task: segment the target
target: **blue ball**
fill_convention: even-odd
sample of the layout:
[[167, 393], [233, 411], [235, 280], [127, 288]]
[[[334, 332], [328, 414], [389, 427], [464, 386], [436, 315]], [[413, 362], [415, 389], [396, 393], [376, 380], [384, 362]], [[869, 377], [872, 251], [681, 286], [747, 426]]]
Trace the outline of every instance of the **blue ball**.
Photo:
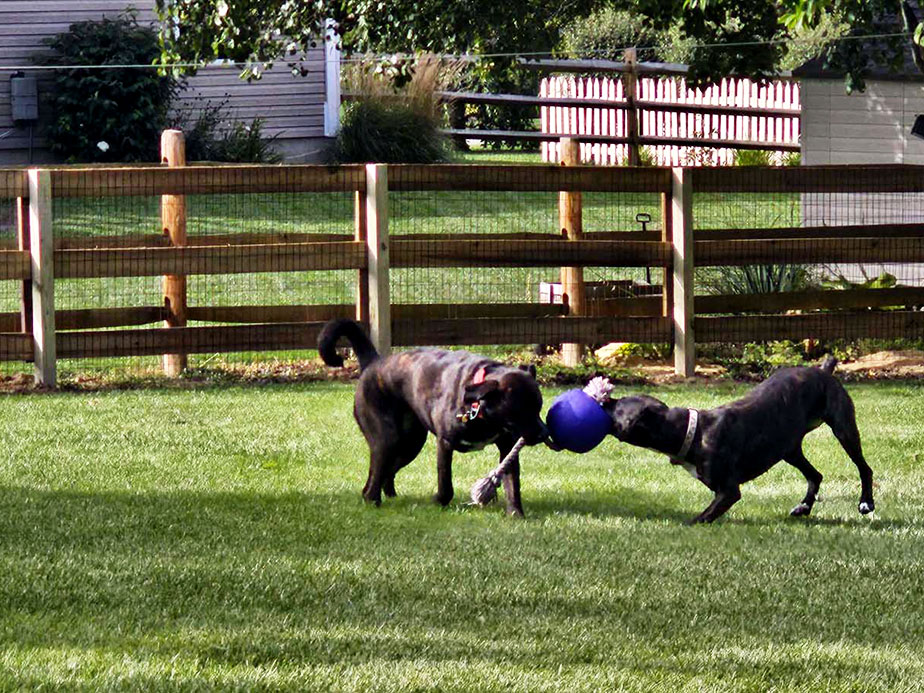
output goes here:
[[613, 423], [600, 404], [592, 397], [579, 388], [564, 392], [555, 399], [549, 409], [546, 420], [552, 439], [556, 444], [573, 452], [581, 453], [586, 452], [597, 446], [611, 430]]

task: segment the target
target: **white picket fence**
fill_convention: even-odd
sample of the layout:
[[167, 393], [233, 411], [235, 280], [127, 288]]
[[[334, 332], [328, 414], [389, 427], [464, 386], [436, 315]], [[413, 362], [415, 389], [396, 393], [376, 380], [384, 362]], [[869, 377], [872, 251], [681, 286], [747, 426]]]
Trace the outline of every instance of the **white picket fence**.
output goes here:
[[[772, 163], [782, 163], [785, 152], [771, 149], [773, 144], [798, 145], [800, 136], [800, 95], [798, 83], [789, 80], [759, 84], [743, 78], [726, 79], [718, 84], [703, 90], [688, 89], [680, 77], [639, 77], [637, 83], [639, 136], [644, 155], [659, 166], [732, 165], [737, 151], [733, 146], [716, 147], [708, 144], [709, 140], [718, 140], [767, 145]], [[568, 135], [628, 136], [628, 110], [562, 106], [541, 106], [541, 132]], [[539, 97], [583, 99], [625, 103], [624, 85], [620, 79], [554, 76], [542, 79]], [[650, 110], [644, 107], [643, 102], [734, 107], [745, 109], [790, 109], [793, 114], [716, 114]], [[603, 165], [624, 163], [628, 156], [628, 144], [581, 143], [582, 161]], [[646, 137], [702, 140], [703, 145], [644, 143]], [[558, 142], [542, 142], [543, 161], [558, 162]]]

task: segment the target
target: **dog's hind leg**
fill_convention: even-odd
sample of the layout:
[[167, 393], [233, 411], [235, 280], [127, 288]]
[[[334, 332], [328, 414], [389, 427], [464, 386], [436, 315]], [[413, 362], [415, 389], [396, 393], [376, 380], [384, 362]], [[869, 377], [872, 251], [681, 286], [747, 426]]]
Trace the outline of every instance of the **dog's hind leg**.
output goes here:
[[382, 489], [386, 497], [394, 497], [396, 493], [394, 484], [396, 473], [402, 468], [406, 466], [417, 457], [424, 445], [427, 437], [427, 430], [415, 417], [412, 421], [404, 421], [407, 425], [403, 427], [398, 449], [393, 458], [392, 464], [384, 475]]
[[391, 467], [391, 461], [394, 457], [394, 450], [381, 443], [375, 443], [370, 446], [370, 467], [368, 477], [362, 493], [364, 499], [377, 505], [381, 505], [381, 494], [386, 472]]
[[853, 403], [842, 386], [838, 383], [840, 395], [830, 398], [825, 420], [832, 430], [835, 436], [858, 470], [861, 483], [861, 492], [858, 509], [861, 514], [868, 514], [874, 511], [875, 507], [873, 496], [873, 472], [867, 463], [863, 454], [859, 431], [858, 431]]
[[805, 457], [801, 445], [784, 457], [785, 461], [800, 471], [804, 476], [808, 484], [806, 494], [802, 501], [791, 510], [790, 515], [795, 516], [805, 516], [810, 513], [814, 505], [823, 476]]
[[740, 487], [737, 485], [732, 485], [715, 491], [715, 496], [711, 504], [699, 515], [690, 520], [687, 524], [710, 523], [721, 516], [735, 503], [741, 498]]

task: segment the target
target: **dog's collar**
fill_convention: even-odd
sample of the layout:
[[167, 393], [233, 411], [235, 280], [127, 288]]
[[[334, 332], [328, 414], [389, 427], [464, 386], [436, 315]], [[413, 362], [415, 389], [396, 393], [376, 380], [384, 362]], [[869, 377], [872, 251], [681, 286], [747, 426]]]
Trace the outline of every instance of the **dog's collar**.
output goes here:
[[457, 413], [456, 417], [461, 423], [465, 424], [472, 420], [483, 417], [482, 404], [479, 400], [475, 400], [468, 408], [464, 408], [461, 412]]
[[[483, 417], [482, 402], [477, 400], [467, 407], [464, 407], [456, 416], [457, 420], [464, 424], [472, 420]], [[483, 365], [474, 374], [472, 380], [472, 385], [479, 385], [485, 383], [486, 373], [486, 369]]]
[[681, 447], [678, 453], [673, 458], [683, 462], [691, 447], [697, 430], [699, 414], [698, 410], [693, 409], [689, 409], [687, 427], [684, 439]]

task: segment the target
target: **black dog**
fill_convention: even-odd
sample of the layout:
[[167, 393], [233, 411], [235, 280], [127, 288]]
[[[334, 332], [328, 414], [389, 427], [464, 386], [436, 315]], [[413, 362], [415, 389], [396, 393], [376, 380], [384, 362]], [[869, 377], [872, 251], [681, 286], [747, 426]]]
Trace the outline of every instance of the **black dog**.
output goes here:
[[[467, 452], [495, 444], [502, 460], [520, 436], [531, 446], [544, 441], [549, 434], [540, 417], [542, 398], [533, 372], [508, 366], [467, 352], [420, 348], [381, 358], [359, 324], [349, 320], [335, 320], [327, 323], [319, 337], [319, 352], [325, 364], [340, 367], [344, 362], [335, 350], [338, 339], [345, 336], [356, 352], [362, 373], [355, 393], [354, 415], [370, 447], [370, 470], [363, 492], [365, 500], [380, 504], [382, 491], [389, 497], [395, 496], [394, 480], [396, 472], [411, 462], [421, 451], [429, 431], [437, 436], [437, 502], [447, 505], [453, 497], [451, 465], [453, 451]], [[503, 479], [508, 514], [522, 515], [519, 468], [518, 462]]]
[[864, 458], [852, 400], [832, 374], [837, 362], [830, 355], [820, 367], [799, 367], [780, 370], [739, 400], [714, 409], [698, 412], [692, 409], [671, 408], [651, 396], [633, 396], [609, 401], [603, 405], [613, 421], [612, 434], [619, 440], [670, 455], [672, 463], [682, 465], [715, 493], [714, 501], [691, 522], [711, 522], [726, 512], [741, 497], [739, 485], [755, 478], [783, 459], [803, 473], [808, 483], [806, 496], [790, 513], [795, 516], [809, 515], [815, 501], [822, 476], [803, 455], [802, 444], [803, 436], [823, 423], [828, 425], [859, 471], [861, 486], [859, 513], [866, 514], [873, 511], [872, 472]]

